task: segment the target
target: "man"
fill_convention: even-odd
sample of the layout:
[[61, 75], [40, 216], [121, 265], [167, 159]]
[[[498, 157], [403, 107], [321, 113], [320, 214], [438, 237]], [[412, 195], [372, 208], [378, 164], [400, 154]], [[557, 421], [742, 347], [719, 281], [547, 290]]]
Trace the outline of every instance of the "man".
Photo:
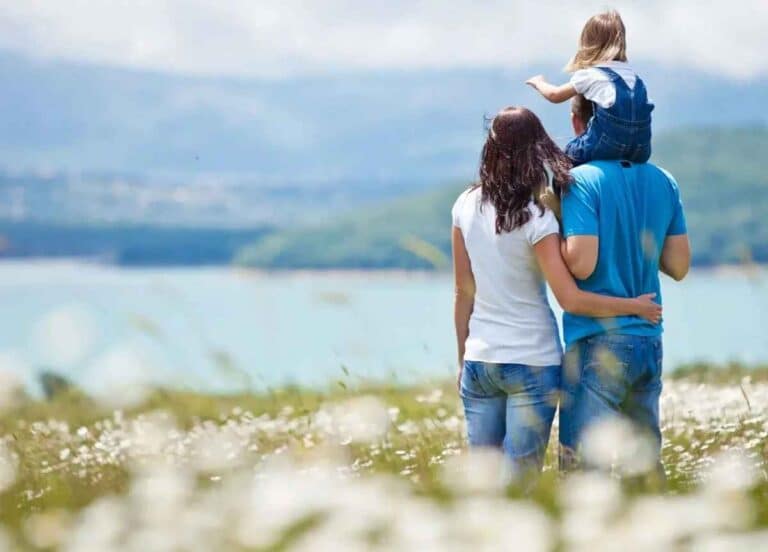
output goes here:
[[[562, 199], [563, 233], [562, 253], [580, 288], [584, 290], [615, 296], [630, 297], [653, 292], [661, 302], [659, 271], [680, 282], [686, 275], [690, 265], [690, 248], [678, 186], [670, 174], [650, 163], [635, 164], [625, 161], [596, 161], [574, 168], [572, 186]], [[585, 434], [596, 422], [612, 417], [624, 417], [652, 440], [657, 468], [661, 468], [660, 460], [661, 440], [659, 420], [662, 362], [661, 324], [655, 326], [633, 316], [604, 319], [596, 319], [564, 314], [563, 324], [566, 347], [560, 429], [561, 468], [568, 469], [578, 465], [581, 441]], [[577, 96], [572, 105], [572, 123], [575, 134], [583, 133], [590, 116], [590, 103]]]

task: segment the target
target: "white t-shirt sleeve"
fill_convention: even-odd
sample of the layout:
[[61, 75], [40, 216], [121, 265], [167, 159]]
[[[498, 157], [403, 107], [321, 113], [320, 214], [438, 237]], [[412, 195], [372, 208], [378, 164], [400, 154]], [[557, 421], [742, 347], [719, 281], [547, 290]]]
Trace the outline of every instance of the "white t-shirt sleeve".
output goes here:
[[578, 93], [583, 95], [586, 99], [594, 102], [606, 109], [611, 107], [615, 102], [616, 93], [614, 85], [611, 81], [600, 69], [588, 68], [575, 71], [571, 77], [570, 83]]
[[559, 225], [555, 216], [550, 209], [545, 209], [544, 214], [540, 216], [540, 211], [538, 207], [532, 205], [531, 210], [532, 216], [525, 226], [526, 237], [531, 245], [534, 245], [547, 236], [553, 234], [559, 234]]
[[580, 69], [573, 73], [570, 79], [570, 83], [579, 94], [586, 94], [590, 87], [595, 81], [597, 76], [593, 69]]

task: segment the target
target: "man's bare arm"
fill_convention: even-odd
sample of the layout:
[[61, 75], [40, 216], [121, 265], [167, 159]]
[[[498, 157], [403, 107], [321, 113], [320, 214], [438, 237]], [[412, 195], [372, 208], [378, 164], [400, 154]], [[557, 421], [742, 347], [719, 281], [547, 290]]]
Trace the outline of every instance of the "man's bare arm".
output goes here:
[[584, 280], [591, 276], [597, 265], [598, 258], [599, 240], [598, 236], [584, 235], [571, 236], [561, 242], [561, 253], [570, 271], [574, 277], [580, 280]]
[[687, 274], [689, 270], [691, 261], [691, 252], [690, 243], [687, 234], [675, 235], [667, 236], [664, 242], [660, 259], [660, 267], [661, 271], [677, 281], [681, 281]]

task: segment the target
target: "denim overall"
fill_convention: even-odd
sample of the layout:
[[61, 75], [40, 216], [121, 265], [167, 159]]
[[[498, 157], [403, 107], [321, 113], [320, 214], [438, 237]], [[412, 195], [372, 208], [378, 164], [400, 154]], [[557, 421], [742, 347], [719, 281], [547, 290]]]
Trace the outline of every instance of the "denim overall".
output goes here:
[[626, 160], [637, 163], [646, 163], [651, 156], [651, 113], [655, 106], [648, 101], [646, 89], [642, 80], [637, 76], [634, 88], [630, 89], [626, 82], [613, 70], [603, 67], [596, 67], [609, 77], [615, 88], [616, 96], [614, 104], [609, 108], [603, 108], [593, 102], [594, 114], [590, 120], [586, 132], [570, 141], [566, 146], [565, 152], [576, 165], [598, 160]]

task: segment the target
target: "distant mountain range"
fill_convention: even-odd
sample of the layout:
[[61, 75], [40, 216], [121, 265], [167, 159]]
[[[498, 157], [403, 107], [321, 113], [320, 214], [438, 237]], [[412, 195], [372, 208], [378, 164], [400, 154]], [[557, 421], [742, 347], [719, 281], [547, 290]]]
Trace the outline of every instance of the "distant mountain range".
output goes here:
[[[278, 186], [335, 190], [341, 183], [382, 195], [389, 186], [423, 189], [451, 179], [467, 179], [473, 175], [484, 132], [483, 116], [510, 104], [525, 104], [541, 115], [549, 132], [563, 142], [569, 135], [567, 107], [550, 105], [522, 83], [531, 74], [542, 72], [556, 80], [567, 78], [557, 66], [540, 66], [501, 70], [470, 70], [357, 73], [274, 80], [250, 80], [227, 78], [196, 78], [59, 61], [43, 61], [8, 53], [0, 54], [0, 168], [13, 171], [28, 170], [123, 173], [153, 179], [172, 178], [181, 184], [193, 177], [235, 178], [253, 187]], [[657, 107], [654, 115], [656, 132], [688, 126], [768, 123], [768, 78], [736, 81], [683, 68], [663, 67], [638, 61], [636, 67], [645, 79]]]
[[[355, 73], [275, 80], [188, 77], [68, 62], [33, 59], [0, 52], [0, 239], [0, 256], [87, 255], [129, 264], [222, 263], [234, 257], [247, 265], [275, 267], [429, 267], [445, 253], [444, 216], [454, 192], [474, 177], [485, 130], [484, 117], [509, 104], [527, 105], [540, 115], [551, 134], [562, 143], [569, 137], [568, 107], [550, 105], [522, 83], [530, 74], [544, 72], [553, 80], [565, 78], [558, 67], [397, 72]], [[749, 254], [768, 261], [762, 250], [768, 239], [755, 213], [765, 214], [764, 128], [768, 123], [768, 77], [741, 82], [686, 69], [639, 63], [635, 66], [645, 79], [657, 106], [654, 117], [656, 157], [678, 173], [690, 202], [692, 223], [699, 230], [698, 263], [713, 263]], [[762, 149], [754, 149], [743, 132], [753, 132]], [[749, 242], [736, 253], [732, 235]], [[386, 226], [397, 227], [398, 237], [387, 233]]]

